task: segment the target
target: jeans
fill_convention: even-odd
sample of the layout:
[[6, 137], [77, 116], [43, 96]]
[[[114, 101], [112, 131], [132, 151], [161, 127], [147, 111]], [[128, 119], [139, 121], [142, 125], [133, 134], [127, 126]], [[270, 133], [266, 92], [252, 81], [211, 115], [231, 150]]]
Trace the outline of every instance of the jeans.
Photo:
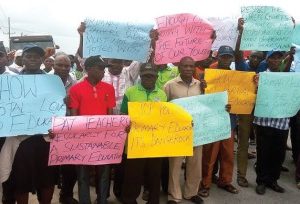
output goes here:
[[[89, 166], [83, 165], [81, 165], [77, 167], [78, 184], [78, 189], [79, 203], [82, 204], [91, 204], [90, 194], [89, 179], [90, 179], [89, 172]], [[98, 187], [97, 194], [97, 204], [107, 204], [107, 193], [109, 189], [108, 188], [109, 171], [110, 167], [109, 165], [103, 165], [99, 166], [95, 166], [96, 172], [97, 183]]]

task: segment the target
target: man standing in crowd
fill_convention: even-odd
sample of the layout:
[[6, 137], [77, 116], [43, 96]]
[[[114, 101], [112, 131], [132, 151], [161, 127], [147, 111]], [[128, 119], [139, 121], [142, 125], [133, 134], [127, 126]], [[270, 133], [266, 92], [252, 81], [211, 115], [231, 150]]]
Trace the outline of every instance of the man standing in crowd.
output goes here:
[[[184, 198], [194, 203], [199, 204], [204, 203], [200, 196], [198, 196], [198, 189], [201, 179], [202, 146], [198, 146], [193, 148], [193, 156], [189, 157], [186, 157], [186, 180], [184, 186], [184, 195], [182, 196], [180, 181], [181, 167], [184, 157], [169, 157], [169, 169], [168, 204], [175, 204], [179, 202]], [[201, 95], [200, 82], [192, 77], [195, 70], [195, 61], [190, 57], [185, 57], [180, 60], [179, 65], [179, 71], [180, 75], [174, 79], [166, 83], [164, 87], [164, 91], [165, 91], [169, 101], [174, 99], [197, 95]]]

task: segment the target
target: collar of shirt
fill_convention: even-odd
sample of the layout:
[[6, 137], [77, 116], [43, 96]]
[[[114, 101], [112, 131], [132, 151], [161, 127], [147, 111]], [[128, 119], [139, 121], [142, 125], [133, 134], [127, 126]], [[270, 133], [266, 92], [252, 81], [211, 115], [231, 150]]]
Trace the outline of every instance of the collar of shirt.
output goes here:
[[6, 65], [5, 67], [5, 71], [1, 74], [8, 74], [15, 75], [17, 74], [13, 72], [9, 70], [9, 69]]
[[138, 86], [138, 90], [146, 92], [158, 92], [158, 88], [159, 87], [155, 86], [154, 90], [150, 91], [146, 89], [139, 83], [137, 86]]
[[20, 74], [48, 74], [46, 72], [40, 69], [36, 70], [33, 72], [28, 72], [24, 67], [20, 72]]
[[97, 89], [101, 89], [102, 87], [102, 83], [104, 82], [100, 81], [94, 86], [87, 80], [87, 77], [85, 77], [83, 82], [89, 86], [89, 87], [93, 89], [95, 87]]
[[[179, 76], [175, 78], [175, 81], [178, 83], [182, 83], [186, 84], [186, 82], [184, 82], [180, 76], [179, 74]], [[192, 77], [192, 80], [190, 84], [188, 85], [191, 86], [197, 83], [197, 80]]]

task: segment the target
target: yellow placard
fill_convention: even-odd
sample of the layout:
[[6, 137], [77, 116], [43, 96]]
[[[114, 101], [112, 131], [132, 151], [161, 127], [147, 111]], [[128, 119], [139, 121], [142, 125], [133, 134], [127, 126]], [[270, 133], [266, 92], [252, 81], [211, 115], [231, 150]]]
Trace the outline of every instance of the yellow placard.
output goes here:
[[129, 102], [129, 114], [131, 122], [131, 129], [128, 137], [127, 156], [129, 158], [139, 158], [162, 157], [189, 156], [193, 156], [193, 143], [192, 116], [179, 106], [178, 105], [166, 102]]
[[231, 104], [231, 109], [230, 113], [239, 114], [251, 114], [255, 103], [256, 95], [256, 91], [255, 93], [256, 88], [253, 79], [256, 73], [252, 72], [248, 72], [236, 71], [217, 69], [213, 69], [207, 68], [209, 69], [205, 69], [205, 79], [207, 84], [207, 88], [205, 89], [205, 93], [212, 93], [219, 92], [228, 91], [229, 97], [229, 104]]

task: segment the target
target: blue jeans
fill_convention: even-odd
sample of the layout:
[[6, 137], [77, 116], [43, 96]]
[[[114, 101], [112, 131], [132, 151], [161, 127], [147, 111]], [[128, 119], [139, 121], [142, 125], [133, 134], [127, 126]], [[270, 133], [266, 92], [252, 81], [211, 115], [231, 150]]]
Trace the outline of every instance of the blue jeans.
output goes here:
[[[110, 166], [108, 165], [102, 165], [100, 166], [95, 166], [96, 172], [97, 183], [98, 187], [97, 194], [97, 204], [107, 204], [107, 197], [109, 189], [109, 174]], [[78, 189], [79, 203], [82, 204], [91, 204], [90, 193], [90, 189], [89, 182], [90, 178], [89, 173], [89, 166], [83, 165], [79, 165], [81, 166], [77, 166], [78, 185]]]

